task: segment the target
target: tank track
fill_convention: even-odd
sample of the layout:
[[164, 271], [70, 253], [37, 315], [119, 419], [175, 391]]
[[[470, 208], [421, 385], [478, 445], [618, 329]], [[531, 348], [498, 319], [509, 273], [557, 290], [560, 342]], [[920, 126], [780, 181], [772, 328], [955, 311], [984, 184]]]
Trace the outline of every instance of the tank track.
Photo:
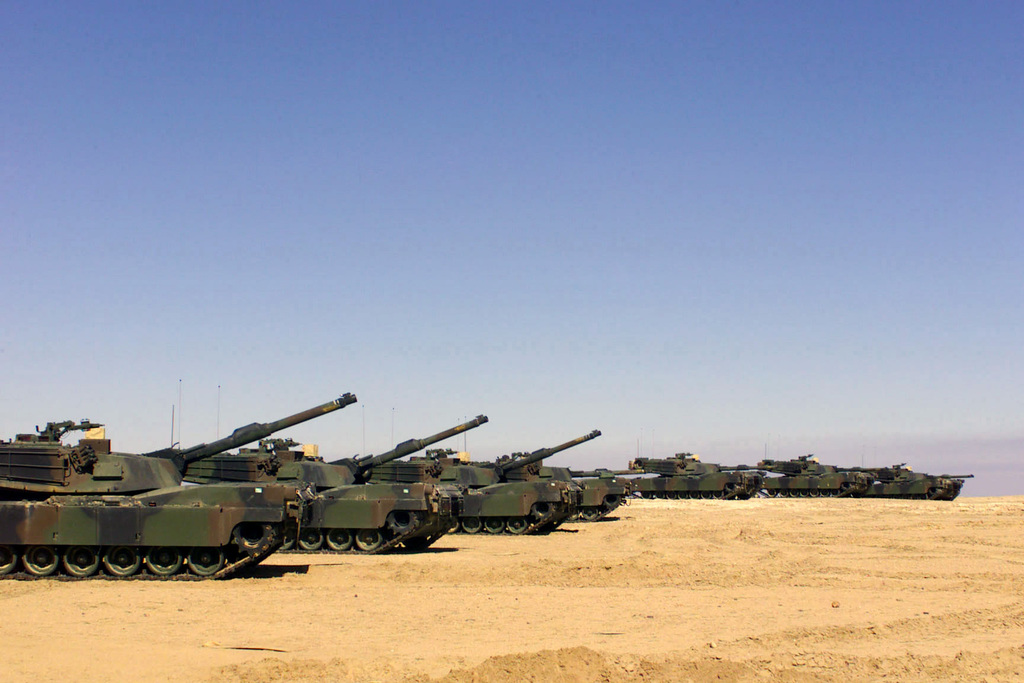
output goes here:
[[933, 500], [946, 501], [953, 500], [959, 493], [955, 495], [950, 495], [948, 491], [938, 491], [932, 494], [923, 493], [921, 494], [904, 494], [882, 495], [876, 495], [864, 496], [868, 498], [883, 499], [918, 500]]
[[574, 521], [585, 523], [591, 523], [599, 521], [603, 519], [613, 512], [629, 502], [629, 497], [622, 496], [619, 502], [613, 505], [605, 503], [599, 506], [583, 506], [574, 518]]
[[0, 579], [31, 580], [49, 578], [66, 581], [91, 580], [146, 580], [179, 581], [218, 579], [227, 577], [258, 564], [282, 546], [279, 530], [268, 523], [260, 540], [248, 540], [234, 535], [235, 544], [216, 547], [188, 548], [184, 547], [110, 546], [69, 546], [59, 545], [0, 546]]
[[[540, 533], [552, 530], [574, 517], [565, 510], [560, 508], [554, 508], [544, 515], [540, 516], [533, 515], [506, 517], [501, 516], [489, 517], [463, 517], [458, 520], [457, 528], [454, 524], [449, 532], [473, 535], [482, 533], [490, 535], [524, 535]], [[465, 523], [468, 519], [471, 523], [468, 531]]]
[[297, 539], [287, 538], [281, 552], [292, 554], [344, 554], [375, 555], [398, 549], [414, 552], [425, 550], [447, 532], [453, 518], [441, 517], [435, 520], [413, 519], [410, 524], [397, 526], [391, 523], [377, 529], [313, 529], [308, 527], [299, 530]]
[[853, 488], [844, 490], [832, 489], [790, 489], [768, 490], [767, 497], [786, 498], [847, 498], [864, 496], [862, 492], [859, 496]]
[[750, 492], [737, 488], [730, 491], [723, 490], [717, 491], [643, 491], [640, 494], [643, 499], [689, 499], [694, 500], [698, 499], [709, 500], [725, 500], [748, 499], [756, 494], [756, 491]]

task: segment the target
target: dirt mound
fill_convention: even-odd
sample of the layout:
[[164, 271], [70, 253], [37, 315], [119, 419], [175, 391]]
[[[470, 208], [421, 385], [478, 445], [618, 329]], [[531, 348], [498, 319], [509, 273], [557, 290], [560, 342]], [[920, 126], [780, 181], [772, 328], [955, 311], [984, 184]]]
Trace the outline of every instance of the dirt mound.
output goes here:
[[585, 647], [578, 647], [491, 657], [476, 666], [456, 669], [438, 678], [399, 670], [389, 665], [355, 665], [335, 659], [328, 662], [300, 661], [288, 663], [275, 659], [268, 659], [251, 665], [224, 667], [212, 680], [234, 683], [284, 683], [294, 681], [340, 681], [396, 683], [694, 683], [713, 680], [728, 683], [757, 680], [772, 683], [838, 683], [889, 680], [922, 683], [938, 680], [957, 681], [1018, 681], [1024, 668], [1024, 647], [1000, 650], [992, 653], [960, 653], [952, 658], [939, 656], [855, 657], [821, 653], [807, 653], [776, 658], [760, 657], [746, 661], [733, 661], [709, 655], [690, 657], [684, 655], [653, 658], [602, 653]]

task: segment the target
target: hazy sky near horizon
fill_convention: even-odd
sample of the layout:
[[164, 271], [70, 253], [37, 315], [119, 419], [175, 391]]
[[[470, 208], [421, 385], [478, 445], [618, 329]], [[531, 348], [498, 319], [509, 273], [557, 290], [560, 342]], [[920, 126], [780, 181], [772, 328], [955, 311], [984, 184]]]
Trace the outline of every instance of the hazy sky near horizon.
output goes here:
[[699, 3], [51, 3], [0, 5], [0, 234], [3, 325], [0, 329], [0, 438], [56, 419], [98, 419], [122, 451], [166, 446], [179, 391], [181, 442], [211, 441], [239, 424], [271, 420], [352, 390], [361, 403], [285, 434], [345, 455], [428, 434], [482, 412], [492, 421], [466, 438], [480, 458], [552, 445], [600, 427], [605, 436], [560, 457], [564, 463], [620, 466], [632, 455], [697, 451], [708, 459], [734, 463], [814, 452], [825, 462], [912, 463], [919, 471], [977, 471], [965, 494], [1024, 494], [1024, 286], [1024, 40], [1024, 5], [1015, 2]]

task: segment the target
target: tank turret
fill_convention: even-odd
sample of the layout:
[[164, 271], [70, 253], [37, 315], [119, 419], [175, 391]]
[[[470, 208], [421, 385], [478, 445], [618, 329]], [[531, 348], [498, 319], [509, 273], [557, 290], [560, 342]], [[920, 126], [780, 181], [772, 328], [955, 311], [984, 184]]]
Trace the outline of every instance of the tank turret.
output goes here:
[[87, 495], [136, 493], [180, 484], [187, 464], [260, 439], [275, 432], [340, 409], [357, 401], [353, 394], [345, 394], [338, 399], [273, 422], [252, 424], [235, 430], [231, 435], [208, 444], [200, 444], [186, 449], [170, 448], [139, 454], [111, 452], [109, 439], [82, 438], [76, 446], [64, 446], [59, 439], [70, 431], [91, 429], [101, 426], [86, 420], [80, 423], [50, 423], [37, 435], [18, 435], [14, 441], [0, 443], [0, 499], [41, 499], [54, 495], [83, 494]]
[[636, 474], [631, 470], [609, 470], [605, 468], [599, 468], [592, 470], [579, 470], [569, 469], [570, 475], [575, 478], [612, 478], [625, 475]]

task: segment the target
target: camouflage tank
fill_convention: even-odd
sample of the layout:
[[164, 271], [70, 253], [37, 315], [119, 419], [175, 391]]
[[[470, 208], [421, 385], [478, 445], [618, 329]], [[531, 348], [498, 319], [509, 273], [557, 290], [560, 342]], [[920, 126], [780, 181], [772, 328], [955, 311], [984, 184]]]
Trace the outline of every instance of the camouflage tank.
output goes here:
[[423, 550], [439, 538], [453, 525], [461, 500], [461, 493], [454, 487], [419, 482], [396, 484], [368, 482], [373, 469], [486, 423], [489, 418], [482, 416], [424, 439], [412, 439], [383, 454], [341, 459], [329, 462], [300, 450], [291, 450], [299, 444], [291, 440], [272, 440], [261, 442], [259, 449], [244, 450], [236, 455], [226, 454], [195, 463], [185, 473], [186, 481], [204, 484], [227, 481], [272, 482], [297, 484], [310, 483], [319, 495], [310, 503], [310, 512], [296, 538], [289, 538], [284, 548], [308, 551], [379, 553], [399, 546], [408, 550]]
[[627, 473], [626, 471], [614, 471], [603, 469], [584, 471], [568, 469], [567, 474], [582, 488], [580, 509], [578, 519], [584, 522], [594, 522], [604, 518], [623, 504], [627, 504], [632, 494], [632, 481], [619, 475]]
[[635, 473], [657, 474], [659, 476], [633, 479], [633, 491], [644, 498], [677, 499], [681, 498], [728, 499], [746, 499], [757, 494], [763, 488], [763, 476], [743, 466], [729, 467], [700, 462], [699, 456], [689, 453], [680, 453], [671, 458], [659, 459], [639, 457], [629, 463], [629, 469]]
[[577, 514], [580, 500], [580, 487], [573, 482], [557, 481], [515, 481], [509, 478], [511, 473], [596, 437], [600, 432], [593, 433], [551, 448], [540, 449], [529, 454], [516, 453], [493, 462], [473, 462], [452, 457], [453, 451], [428, 451], [427, 456], [388, 464], [374, 469], [373, 477], [379, 481], [400, 482], [425, 481], [456, 486], [464, 495], [457, 525], [452, 530], [472, 534], [481, 532], [518, 535], [550, 532]]
[[848, 468], [852, 472], [863, 472], [874, 480], [864, 496], [874, 498], [924, 499], [950, 501], [958, 496], [966, 479], [973, 478], [973, 475], [931, 475], [915, 472], [903, 463], [891, 467], [873, 468]]
[[70, 432], [99, 429], [102, 425], [86, 421], [50, 423], [36, 434], [21, 434], [11, 441], [0, 442], [0, 575], [10, 575], [20, 564], [29, 575], [48, 576], [60, 571], [76, 579], [94, 575], [102, 568], [113, 577], [126, 578], [146, 569], [150, 575], [164, 579], [182, 573], [204, 578], [218, 578], [259, 563], [282, 545], [285, 533], [300, 524], [312, 492], [302, 486], [237, 484], [212, 487], [181, 486], [186, 465], [257, 440], [278, 431], [342, 408], [356, 399], [348, 394], [339, 399], [274, 422], [249, 424], [221, 440], [184, 449], [170, 448], [143, 454], [112, 453], [107, 438], [82, 438], [76, 446], [63, 445], [61, 439]]
[[755, 469], [778, 474], [783, 476], [764, 478], [764, 490], [769, 497], [860, 497], [866, 494], [873, 482], [872, 477], [862, 472], [856, 472], [830, 465], [822, 465], [812, 453], [790, 460], [780, 460], [764, 459], [759, 462]]
[[[629, 472], [600, 469], [585, 471], [561, 467], [541, 466], [538, 462], [509, 472], [507, 476], [509, 481], [547, 481], [554, 480], [575, 483], [580, 489], [580, 503], [576, 519], [585, 522], [595, 522], [605, 517], [628, 500], [632, 491], [631, 482], [619, 475]], [[596, 431], [592, 434], [596, 436], [601, 434]]]

